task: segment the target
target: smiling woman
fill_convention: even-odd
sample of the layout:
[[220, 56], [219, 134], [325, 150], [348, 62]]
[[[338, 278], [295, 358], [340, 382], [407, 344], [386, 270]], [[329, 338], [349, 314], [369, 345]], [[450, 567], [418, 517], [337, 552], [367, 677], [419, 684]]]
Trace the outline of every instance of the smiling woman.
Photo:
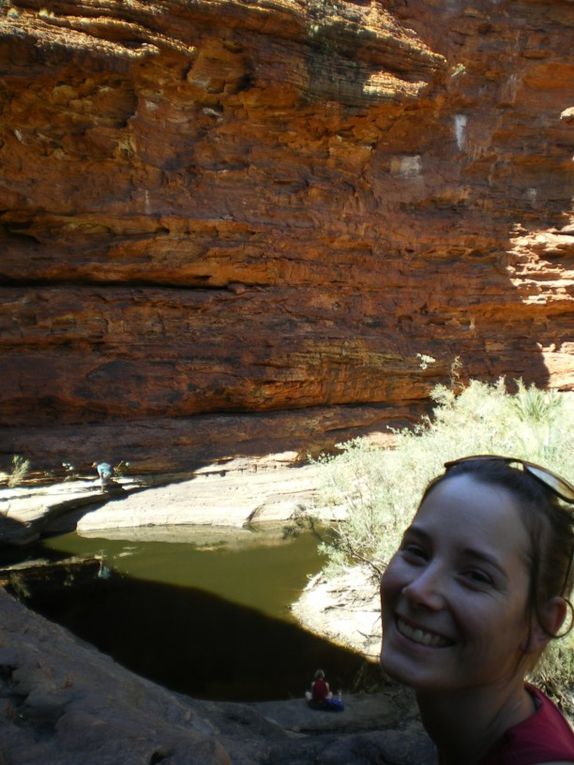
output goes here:
[[542, 692], [525, 683], [525, 677], [539, 659], [546, 646], [559, 633], [567, 615], [572, 576], [571, 560], [574, 547], [574, 518], [560, 501], [574, 502], [574, 486], [539, 466], [495, 456], [484, 456], [447, 463], [447, 471], [429, 484], [413, 521], [386, 570], [381, 583], [383, 626], [382, 665], [391, 676], [415, 689], [423, 722], [437, 746], [441, 765], [535, 765], [574, 762], [574, 734], [560, 712]]

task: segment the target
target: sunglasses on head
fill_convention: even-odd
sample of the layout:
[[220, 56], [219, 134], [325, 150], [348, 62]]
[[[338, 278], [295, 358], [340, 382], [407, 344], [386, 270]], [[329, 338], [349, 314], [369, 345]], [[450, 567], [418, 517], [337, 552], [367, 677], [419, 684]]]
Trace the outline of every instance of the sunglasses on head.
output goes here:
[[521, 466], [523, 470], [531, 475], [554, 493], [558, 497], [568, 503], [574, 504], [574, 485], [550, 470], [540, 465], [518, 458], [495, 455], [473, 455], [460, 458], [452, 461], [446, 462], [444, 466], [447, 471], [454, 466], [462, 463], [474, 461], [498, 461], [510, 465], [517, 465]]

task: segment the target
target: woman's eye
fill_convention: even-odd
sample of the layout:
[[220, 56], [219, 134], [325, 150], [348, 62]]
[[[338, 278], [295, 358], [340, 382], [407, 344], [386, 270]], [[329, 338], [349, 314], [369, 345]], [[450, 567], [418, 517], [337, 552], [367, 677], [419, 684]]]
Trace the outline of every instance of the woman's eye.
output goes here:
[[474, 584], [481, 585], [492, 585], [493, 583], [492, 579], [489, 574], [480, 570], [472, 569], [465, 572], [464, 573], [465, 578], [469, 581]]
[[427, 556], [426, 552], [421, 546], [414, 543], [404, 543], [401, 548], [401, 550], [405, 556], [419, 560], [426, 560]]

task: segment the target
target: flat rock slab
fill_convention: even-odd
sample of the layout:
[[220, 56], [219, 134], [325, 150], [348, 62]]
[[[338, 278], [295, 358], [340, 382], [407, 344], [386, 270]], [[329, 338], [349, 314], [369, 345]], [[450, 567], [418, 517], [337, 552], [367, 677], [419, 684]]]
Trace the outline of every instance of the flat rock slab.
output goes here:
[[102, 492], [98, 481], [82, 480], [73, 480], [47, 484], [0, 489], [0, 544], [9, 544], [18, 545], [27, 544], [39, 538], [44, 530], [58, 519], [75, 512], [107, 503], [111, 499], [133, 490], [137, 487], [132, 480], [119, 479], [111, 484], [109, 491]]
[[340, 712], [317, 710], [310, 708], [304, 699], [258, 702], [251, 705], [267, 720], [287, 730], [295, 732], [324, 732], [343, 731], [352, 732], [388, 728], [397, 728], [416, 717], [414, 698], [398, 689], [384, 693], [362, 694], [346, 694], [343, 700], [345, 708]]
[[23, 523], [30, 523], [45, 515], [55, 507], [78, 500], [90, 499], [95, 501], [101, 498], [100, 488], [94, 481], [79, 480], [75, 481], [66, 481], [48, 485], [28, 486], [0, 489], [0, 512], [3, 517], [13, 519]]
[[[142, 526], [215, 525], [240, 527], [249, 522], [266, 522], [291, 519], [306, 513], [314, 507], [318, 495], [319, 469], [312, 465], [300, 467], [236, 471], [229, 473], [211, 473], [201, 474], [190, 480], [137, 492], [116, 500], [83, 515], [77, 526], [79, 533], [108, 529], [116, 529]], [[330, 511], [330, 517], [338, 515]]]
[[206, 526], [235, 527], [257, 523], [266, 524], [299, 518], [310, 513], [322, 520], [338, 520], [344, 516], [343, 508], [319, 507], [320, 470], [316, 465], [293, 466], [281, 462], [282, 455], [273, 455], [267, 459], [237, 460], [225, 466], [214, 463], [182, 479], [175, 476], [153, 476], [154, 486], [141, 485], [136, 479], [120, 478], [111, 485], [110, 490], [102, 493], [96, 480], [69, 480], [47, 485], [0, 489], [0, 544], [26, 544], [37, 539], [45, 532], [61, 532], [75, 529], [86, 536], [93, 532], [157, 527]]

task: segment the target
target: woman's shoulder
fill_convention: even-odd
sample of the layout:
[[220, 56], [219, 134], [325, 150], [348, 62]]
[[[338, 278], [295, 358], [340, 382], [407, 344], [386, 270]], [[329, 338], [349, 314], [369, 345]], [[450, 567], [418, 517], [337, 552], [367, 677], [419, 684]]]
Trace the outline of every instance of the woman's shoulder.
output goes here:
[[532, 686], [526, 687], [535, 700], [537, 710], [533, 715], [510, 731], [510, 735], [516, 746], [519, 742], [531, 751], [532, 755], [536, 754], [531, 761], [533, 765], [564, 765], [564, 763], [574, 763], [574, 733], [568, 721], [554, 703], [540, 690]]
[[518, 765], [571, 765], [574, 761], [574, 734], [567, 720], [549, 698], [538, 689], [528, 685], [527, 689], [535, 701], [536, 711], [528, 718], [509, 729], [491, 750], [481, 765], [504, 765], [511, 763]]

